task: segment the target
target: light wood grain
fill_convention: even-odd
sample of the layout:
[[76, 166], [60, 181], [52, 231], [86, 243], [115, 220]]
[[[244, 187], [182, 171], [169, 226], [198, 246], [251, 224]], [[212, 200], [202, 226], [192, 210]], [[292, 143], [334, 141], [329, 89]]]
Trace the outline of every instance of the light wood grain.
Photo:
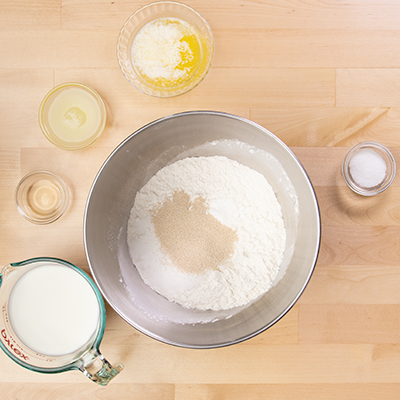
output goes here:
[[400, 69], [396, 68], [381, 69], [356, 68], [352, 69], [337, 69], [336, 96], [336, 105], [340, 107], [350, 107], [355, 104], [367, 107], [375, 106], [384, 107], [399, 107], [400, 103], [400, 97], [398, 89], [398, 84], [400, 77]]
[[[209, 22], [215, 37], [215, 55], [211, 69], [203, 82], [190, 93], [171, 99], [152, 98], [137, 91], [124, 77], [118, 67], [116, 43], [122, 25], [134, 11], [147, 3], [137, 0], [3, 0], [0, 4], [0, 223], [0, 265], [37, 256], [52, 256], [65, 259], [89, 272], [83, 244], [83, 217], [88, 191], [99, 168], [115, 146], [140, 127], [158, 118], [177, 112], [201, 109], [223, 111], [249, 118], [273, 132], [288, 145], [303, 164], [314, 186], [320, 207], [322, 226], [322, 244], [315, 271], [304, 293], [290, 312], [271, 328], [250, 340], [227, 348], [202, 351], [183, 349], [160, 343], [133, 329], [107, 304], [107, 324], [101, 350], [110, 361], [125, 363], [125, 370], [106, 388], [99, 388], [77, 371], [52, 375], [33, 373], [18, 366], [0, 353], [0, 399], [104, 399], [217, 400], [262, 399], [329, 400], [333, 399], [396, 400], [400, 398], [400, 178], [396, 177], [391, 187], [379, 196], [366, 199], [348, 190], [341, 173], [341, 163], [348, 149], [362, 140], [374, 140], [388, 146], [400, 166], [400, 52], [400, 2], [393, 0], [307, 1], [285, 0], [188, 0], [184, 2], [199, 11]], [[97, 90], [106, 103], [108, 119], [104, 134], [89, 148], [74, 153], [55, 148], [41, 133], [37, 119], [38, 108], [43, 97], [54, 85], [70, 81], [82, 82]], [[68, 183], [72, 198], [70, 207], [61, 219], [47, 226], [36, 226], [24, 220], [17, 211], [14, 200], [15, 187], [24, 174], [37, 169], [48, 169], [61, 175]]]
[[369, 107], [331, 107], [327, 108], [287, 109], [256, 107], [252, 107], [250, 111], [252, 120], [266, 127], [291, 146], [302, 147], [347, 147], [360, 141], [367, 140], [380, 141], [389, 146], [398, 146], [399, 138], [395, 134], [400, 123], [400, 116], [399, 109], [395, 108]]
[[318, 267], [313, 276], [308, 286], [306, 291], [299, 301], [300, 304], [366, 304], [370, 305], [383, 304], [400, 304], [400, 291], [398, 290], [400, 282], [397, 265], [392, 266], [382, 265], [364, 265], [360, 264], [356, 266], [352, 265], [339, 265]]
[[3, 0], [0, 5], [0, 26], [2, 27], [2, 31], [16, 31], [37, 29], [39, 26], [41, 30], [57, 30], [61, 28], [61, 12], [62, 0], [56, 0], [39, 1], [21, 0], [17, 1], [9, 0]]
[[350, 225], [355, 226], [359, 225], [376, 226], [397, 226], [400, 220], [400, 206], [398, 201], [400, 194], [396, 181], [391, 189], [385, 193], [378, 199], [375, 197], [366, 197], [361, 199], [357, 196], [350, 192], [345, 188], [340, 188], [329, 186], [321, 186], [317, 188], [317, 196], [319, 200], [321, 214], [326, 225], [341, 226], [346, 226]]
[[246, 385], [234, 384], [230, 385], [224, 384], [216, 384], [212, 385], [177, 385], [175, 392], [175, 398], [178, 400], [184, 400], [188, 399], [197, 400], [208, 400], [221, 399], [240, 400], [244, 399], [261, 400], [268, 398], [279, 400], [318, 400], [333, 400], [345, 398], [350, 398], [353, 400], [374, 400], [384, 395], [386, 400], [397, 400], [400, 388], [400, 384], [287, 384], [283, 385], [279, 384], [268, 384]]
[[398, 332], [400, 328], [400, 304], [369, 304], [355, 305], [343, 304], [321, 305], [302, 305], [299, 320], [300, 335], [299, 336], [299, 343], [397, 343], [398, 339]]
[[[276, 67], [289, 68], [376, 68], [398, 67], [400, 63], [400, 57], [395, 50], [400, 45], [400, 31], [386, 30], [350, 30], [328, 29], [313, 30], [299, 29], [227, 29], [214, 31], [217, 51], [215, 58], [215, 66], [227, 68], [249, 66], [256, 68]], [[390, 47], [394, 51], [387, 51]], [[386, 46], [382, 47], [383, 42]]]
[[[361, 2], [357, 0], [348, 1], [344, 4], [333, 1], [321, 2], [317, 0], [313, 0], [306, 2], [299, 2], [291, 0], [269, 0], [259, 1], [221, 0], [211, 4], [206, 4], [201, 0], [189, 0], [185, 2], [200, 12], [209, 22], [213, 29], [220, 27], [224, 29], [235, 27], [239, 29], [260, 28], [277, 30], [282, 29], [332, 29], [349, 30], [356, 29], [369, 30], [376, 29], [381, 30], [385, 29], [400, 30], [396, 14], [400, 12], [400, 5], [395, 1], [388, 1], [384, 3], [372, 1]], [[64, 29], [105, 29], [122, 25], [131, 13], [144, 4], [136, 0], [125, 0], [118, 2], [107, 2], [100, 0], [67, 0], [63, 0], [62, 20]]]

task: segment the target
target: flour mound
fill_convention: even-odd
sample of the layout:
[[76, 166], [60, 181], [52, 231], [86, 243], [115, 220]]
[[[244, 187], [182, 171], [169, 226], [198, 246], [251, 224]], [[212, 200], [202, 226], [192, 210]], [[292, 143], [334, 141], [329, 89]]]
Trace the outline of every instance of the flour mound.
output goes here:
[[[189, 309], [208, 310], [226, 310], [236, 307], [246, 305], [270, 289], [282, 262], [286, 239], [286, 233], [280, 205], [271, 186], [262, 174], [233, 160], [220, 156], [211, 157], [190, 157], [176, 162], [162, 169], [137, 193], [128, 223], [127, 238], [131, 258], [144, 282], [154, 290], [169, 300]], [[233, 254], [217, 268], [206, 268], [200, 272], [192, 273], [174, 264], [156, 234], [152, 218], [166, 201], [170, 201], [177, 192], [187, 193], [193, 203], [200, 198], [207, 207], [207, 212], [237, 235]], [[181, 252], [194, 251], [186, 246], [176, 243]]]

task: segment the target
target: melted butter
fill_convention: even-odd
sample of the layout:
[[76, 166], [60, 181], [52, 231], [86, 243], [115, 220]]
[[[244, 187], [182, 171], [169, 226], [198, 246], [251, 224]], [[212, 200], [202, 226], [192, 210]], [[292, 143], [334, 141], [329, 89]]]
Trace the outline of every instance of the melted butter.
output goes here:
[[143, 79], [149, 84], [156, 87], [166, 89], [172, 89], [179, 87], [192, 80], [199, 68], [202, 62], [202, 49], [201, 40], [194, 27], [188, 23], [182, 20], [174, 18], [160, 18], [149, 23], [142, 28], [137, 35], [132, 46], [132, 61], [136, 70]]

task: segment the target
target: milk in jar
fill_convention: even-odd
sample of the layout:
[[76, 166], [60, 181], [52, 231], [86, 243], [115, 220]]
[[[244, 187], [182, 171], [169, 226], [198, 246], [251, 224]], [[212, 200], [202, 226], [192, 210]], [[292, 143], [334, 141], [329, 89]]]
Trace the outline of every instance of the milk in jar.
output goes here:
[[95, 292], [89, 282], [77, 271], [66, 266], [59, 265], [55, 264], [42, 264], [30, 270], [18, 280], [11, 293], [8, 306], [8, 312], [11, 325], [15, 333], [23, 343], [31, 349], [41, 354], [51, 356], [58, 356], [72, 353], [86, 346], [97, 332], [100, 319], [100, 306]]

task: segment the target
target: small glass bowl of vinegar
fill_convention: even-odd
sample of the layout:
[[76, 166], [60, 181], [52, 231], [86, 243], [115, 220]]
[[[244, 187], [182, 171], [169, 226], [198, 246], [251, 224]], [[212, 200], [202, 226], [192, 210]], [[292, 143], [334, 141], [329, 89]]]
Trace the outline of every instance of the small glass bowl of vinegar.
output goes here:
[[157, 97], [171, 97], [183, 94], [194, 88], [204, 79], [211, 65], [214, 51], [214, 41], [212, 32], [207, 22], [200, 14], [190, 7], [180, 3], [165, 1], [148, 4], [135, 12], [125, 23], [118, 38], [117, 49], [118, 62], [124, 75], [130, 83], [143, 93]]
[[61, 217], [67, 209], [69, 201], [69, 194], [67, 184], [57, 175], [48, 171], [36, 171], [30, 173], [21, 179], [16, 188], [15, 197], [17, 207], [19, 212], [24, 218], [30, 222], [41, 225], [48, 224], [55, 221]]

